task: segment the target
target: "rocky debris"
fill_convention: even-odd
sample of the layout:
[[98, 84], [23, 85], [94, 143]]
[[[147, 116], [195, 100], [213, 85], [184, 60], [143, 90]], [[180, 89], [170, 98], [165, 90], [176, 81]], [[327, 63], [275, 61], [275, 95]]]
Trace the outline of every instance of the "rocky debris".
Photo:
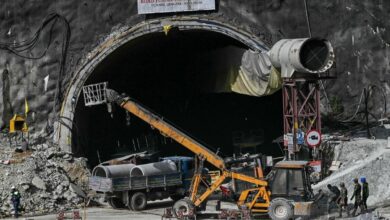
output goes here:
[[335, 152], [333, 160], [340, 161], [341, 165], [340, 169], [319, 183], [313, 186], [313, 190], [326, 189], [327, 184], [337, 185], [338, 186], [340, 182], [344, 182], [346, 185], [350, 196], [352, 195], [353, 187], [352, 179], [355, 178], [365, 177], [368, 183], [369, 183], [370, 195], [367, 201], [369, 206], [378, 206], [390, 198], [390, 177], [389, 173], [390, 163], [390, 149], [387, 149], [387, 140], [376, 140], [361, 138], [356, 138], [350, 141], [342, 143], [335, 147]]
[[[9, 215], [11, 210], [10, 193], [12, 184], [20, 191], [22, 196], [21, 201], [22, 215], [36, 215], [57, 212], [60, 210], [67, 210], [76, 208], [81, 206], [85, 199], [88, 181], [90, 174], [86, 166], [86, 158], [74, 158], [71, 153], [60, 151], [57, 146], [45, 143], [31, 146], [31, 150], [27, 152], [19, 153], [14, 152], [12, 148], [0, 146], [0, 160], [10, 160], [11, 164], [0, 164], [0, 173], [5, 174], [0, 176], [0, 217]], [[18, 160], [13, 159], [18, 157]]]
[[78, 186], [72, 183], [70, 183], [70, 189], [73, 193], [77, 194], [77, 195], [82, 197], [85, 198], [87, 197], [86, 193]]
[[44, 190], [46, 190], [46, 186], [44, 181], [40, 178], [37, 176], [35, 176], [32, 180], [32, 185], [33, 185], [38, 188]]

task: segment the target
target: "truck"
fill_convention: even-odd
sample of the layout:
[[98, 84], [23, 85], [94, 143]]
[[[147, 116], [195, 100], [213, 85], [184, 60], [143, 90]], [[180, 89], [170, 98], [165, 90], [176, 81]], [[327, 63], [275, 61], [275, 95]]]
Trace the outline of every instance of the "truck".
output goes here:
[[[120, 94], [114, 90], [107, 88], [107, 83], [103, 83], [99, 85], [95, 84], [84, 86], [85, 97], [92, 97], [90, 102], [85, 99], [85, 105], [90, 106], [95, 103], [100, 104], [105, 103], [109, 105], [115, 103], [130, 113], [136, 116], [154, 128], [158, 130], [164, 135], [169, 137], [174, 140], [187, 149], [195, 154], [194, 169], [188, 196], [175, 202], [172, 208], [173, 214], [178, 217], [192, 217], [199, 211], [203, 211], [210, 196], [220, 188], [223, 183], [231, 179], [248, 183], [252, 187], [242, 190], [236, 198], [236, 202], [239, 209], [244, 210], [249, 210], [250, 213], [268, 214], [272, 219], [279, 220], [291, 219], [295, 216], [303, 216], [308, 217], [317, 209], [314, 202], [309, 177], [308, 161], [283, 161], [276, 164], [271, 176], [264, 177], [261, 166], [256, 168], [254, 177], [237, 172], [229, 166], [236, 161], [231, 161], [227, 162], [216, 153], [210, 150], [203, 144], [190, 136], [147, 108], [125, 94]], [[222, 174], [211, 183], [205, 181], [204, 162], [207, 162], [218, 169]], [[124, 201], [129, 197], [125, 197]]]
[[[104, 197], [111, 207], [115, 209], [127, 207], [132, 210], [139, 211], [145, 209], [148, 201], [160, 200], [165, 199], [170, 197], [174, 200], [178, 200], [184, 197], [189, 186], [188, 177], [192, 175], [193, 170], [191, 170], [193, 158], [176, 156], [177, 157], [170, 157], [162, 158], [160, 162], [144, 164], [142, 166], [154, 167], [152, 174], [131, 176], [132, 168], [138, 167], [134, 164], [107, 165], [109, 166], [97, 165], [92, 172], [92, 176], [89, 180], [89, 188], [94, 191], [100, 196]], [[168, 164], [173, 162], [171, 169], [162, 171], [160, 167], [166, 163]]]

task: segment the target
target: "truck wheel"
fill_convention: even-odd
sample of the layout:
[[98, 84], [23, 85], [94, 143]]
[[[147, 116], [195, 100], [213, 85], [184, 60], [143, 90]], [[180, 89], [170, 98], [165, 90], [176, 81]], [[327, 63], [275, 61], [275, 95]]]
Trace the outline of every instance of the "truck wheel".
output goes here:
[[175, 202], [173, 206], [173, 212], [176, 217], [180, 218], [184, 216], [189, 216], [194, 215], [195, 207], [193, 203], [190, 199], [186, 198], [184, 199], [182, 199]]
[[282, 198], [277, 198], [273, 200], [272, 200], [269, 207], [268, 208], [268, 213], [272, 220], [287, 220], [292, 219], [294, 215], [292, 206], [286, 199]]
[[114, 197], [110, 197], [112, 198], [108, 199], [108, 203], [112, 208], [117, 209], [125, 208], [125, 206], [122, 201], [118, 198]]
[[142, 192], [135, 192], [131, 197], [130, 202], [129, 200], [131, 209], [137, 211], [144, 210], [146, 208], [147, 202], [146, 194]]

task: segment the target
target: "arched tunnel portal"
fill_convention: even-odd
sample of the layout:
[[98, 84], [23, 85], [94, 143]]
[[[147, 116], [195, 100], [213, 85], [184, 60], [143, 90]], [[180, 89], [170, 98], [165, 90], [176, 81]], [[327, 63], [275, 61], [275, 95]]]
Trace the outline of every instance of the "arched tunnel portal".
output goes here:
[[[243, 53], [249, 49], [263, 52], [269, 49], [255, 36], [242, 30], [238, 30], [227, 24], [216, 21], [187, 18], [170, 18], [144, 22], [132, 27], [122, 29], [108, 37], [103, 43], [88, 55], [87, 59], [76, 72], [63, 105], [61, 113], [62, 123], [58, 124], [56, 138], [63, 150], [70, 151], [77, 156], [87, 157], [91, 166], [103, 161], [122, 155], [144, 150], [161, 152], [161, 156], [182, 155], [191, 155], [191, 153], [134, 116], [128, 114], [121, 108], [115, 106], [112, 118], [105, 105], [85, 107], [81, 91], [82, 86], [102, 82], [108, 82], [109, 87], [132, 97], [189, 133], [195, 138], [204, 142], [213, 150], [219, 148], [222, 155], [231, 155], [238, 152], [240, 148], [246, 151], [255, 151], [274, 156], [282, 154], [281, 148], [271, 142], [282, 134], [282, 102], [281, 93], [277, 92], [270, 96], [258, 97], [243, 95], [226, 91], [226, 83], [219, 80], [223, 76], [236, 71], [240, 66]], [[255, 148], [244, 148], [256, 141]], [[164, 28], [170, 31], [164, 34]]]

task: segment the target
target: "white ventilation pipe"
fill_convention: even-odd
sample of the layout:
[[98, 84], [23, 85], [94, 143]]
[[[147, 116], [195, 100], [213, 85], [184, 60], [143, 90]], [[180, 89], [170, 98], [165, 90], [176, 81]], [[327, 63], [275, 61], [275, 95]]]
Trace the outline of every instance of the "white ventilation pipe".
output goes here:
[[315, 74], [322, 73], [326, 71], [333, 65], [334, 59], [334, 54], [333, 49], [329, 41], [321, 39], [315, 38], [303, 38], [299, 39], [283, 39], [274, 44], [274, 45], [268, 53], [270, 57], [272, 65], [277, 68], [281, 68], [281, 74], [283, 78], [289, 78], [293, 77], [294, 72]]

